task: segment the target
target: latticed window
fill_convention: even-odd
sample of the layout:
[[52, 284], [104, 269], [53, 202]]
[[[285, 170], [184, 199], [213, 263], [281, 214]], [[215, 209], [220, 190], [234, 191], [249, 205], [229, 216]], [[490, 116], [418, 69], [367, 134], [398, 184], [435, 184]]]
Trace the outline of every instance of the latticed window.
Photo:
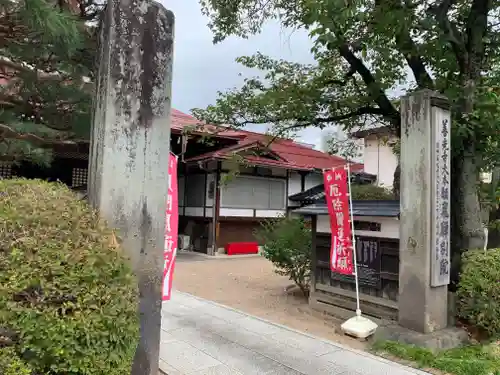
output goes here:
[[87, 176], [88, 170], [85, 168], [73, 168], [72, 173], [72, 187], [76, 187], [83, 186], [87, 184]]
[[0, 161], [0, 178], [10, 178], [12, 175], [12, 171], [11, 164], [10, 162], [6, 162]]

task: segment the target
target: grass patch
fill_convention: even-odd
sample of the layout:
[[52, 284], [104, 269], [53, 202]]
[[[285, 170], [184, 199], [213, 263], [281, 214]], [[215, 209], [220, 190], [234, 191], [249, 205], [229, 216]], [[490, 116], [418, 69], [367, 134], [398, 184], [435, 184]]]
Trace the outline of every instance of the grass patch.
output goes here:
[[415, 363], [419, 368], [430, 368], [442, 371], [449, 374], [458, 375], [500, 375], [500, 342], [493, 343], [485, 345], [472, 345], [434, 353], [428, 349], [394, 342], [387, 341], [385, 342], [378, 342], [373, 345], [373, 350], [380, 355], [387, 354]]

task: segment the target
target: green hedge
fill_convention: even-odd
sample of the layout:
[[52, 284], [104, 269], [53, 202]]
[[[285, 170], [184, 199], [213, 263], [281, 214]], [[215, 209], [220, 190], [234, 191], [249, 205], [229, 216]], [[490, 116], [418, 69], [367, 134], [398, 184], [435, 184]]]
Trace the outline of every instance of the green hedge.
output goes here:
[[392, 191], [384, 187], [380, 186], [373, 185], [367, 184], [361, 185], [351, 184], [352, 194], [352, 200], [392, 200], [396, 199]]
[[137, 282], [127, 262], [119, 251], [111, 245], [112, 232], [105, 228], [85, 202], [81, 201], [64, 185], [32, 180], [0, 180], [0, 328], [7, 333], [8, 344], [0, 345], [0, 373], [34, 374], [71, 375], [120, 375], [129, 373], [138, 338]]
[[458, 301], [457, 310], [459, 317], [466, 320], [475, 326], [483, 330], [492, 336], [500, 336], [500, 249], [490, 249], [486, 251], [482, 250], [468, 251], [464, 253], [462, 262], [462, 270], [457, 292]]

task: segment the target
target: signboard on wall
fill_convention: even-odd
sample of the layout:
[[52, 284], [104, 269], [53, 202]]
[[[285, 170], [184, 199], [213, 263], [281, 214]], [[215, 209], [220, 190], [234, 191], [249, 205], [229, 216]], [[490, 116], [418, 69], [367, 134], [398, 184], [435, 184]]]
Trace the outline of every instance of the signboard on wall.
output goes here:
[[433, 135], [433, 161], [434, 169], [432, 172], [434, 176], [434, 184], [432, 188], [432, 192], [433, 198], [432, 203], [431, 256], [431, 278], [430, 282], [432, 287], [444, 286], [450, 284], [450, 165], [450, 146], [451, 120], [449, 111], [438, 107], [432, 107]]
[[[381, 251], [379, 245], [379, 241], [375, 238], [371, 238], [356, 236], [357, 269], [359, 278], [359, 285], [369, 287], [380, 289], [381, 287]], [[344, 275], [332, 272], [331, 275], [332, 280], [347, 282], [354, 284], [356, 279], [351, 275]]]
[[162, 300], [166, 301], [171, 299], [172, 282], [178, 245], [178, 191], [177, 168], [177, 158], [174, 154], [170, 153], [168, 169], [168, 191], [166, 205], [165, 232], [164, 253], [164, 263], [165, 261], [163, 279]]

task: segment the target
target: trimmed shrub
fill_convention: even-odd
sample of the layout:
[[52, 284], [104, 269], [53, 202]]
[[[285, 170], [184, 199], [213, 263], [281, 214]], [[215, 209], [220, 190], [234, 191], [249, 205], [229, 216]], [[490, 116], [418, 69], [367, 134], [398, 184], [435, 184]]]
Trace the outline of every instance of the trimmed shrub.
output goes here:
[[275, 265], [277, 274], [289, 277], [301, 290], [306, 296], [308, 292], [309, 286], [311, 265], [312, 239], [311, 230], [306, 227], [302, 218], [290, 218], [285, 217], [276, 219], [270, 219], [261, 223], [261, 228], [257, 231], [256, 236], [263, 245], [263, 255]]
[[457, 309], [458, 316], [463, 319], [492, 336], [500, 336], [500, 249], [490, 249], [486, 251], [480, 250], [465, 251], [462, 260], [462, 270], [458, 286], [457, 295], [458, 302]]
[[368, 184], [360, 185], [353, 184], [351, 187], [352, 193], [352, 200], [394, 200], [395, 198], [393, 192], [385, 187]]
[[112, 231], [108, 230], [84, 201], [78, 200], [75, 194], [62, 184], [20, 179], [16, 180], [0, 180], [0, 325], [5, 343], [0, 345], [0, 373], [36, 374], [67, 375], [120, 375], [129, 373], [139, 335], [139, 320], [137, 312], [138, 293], [137, 282], [126, 260], [112, 242]]

